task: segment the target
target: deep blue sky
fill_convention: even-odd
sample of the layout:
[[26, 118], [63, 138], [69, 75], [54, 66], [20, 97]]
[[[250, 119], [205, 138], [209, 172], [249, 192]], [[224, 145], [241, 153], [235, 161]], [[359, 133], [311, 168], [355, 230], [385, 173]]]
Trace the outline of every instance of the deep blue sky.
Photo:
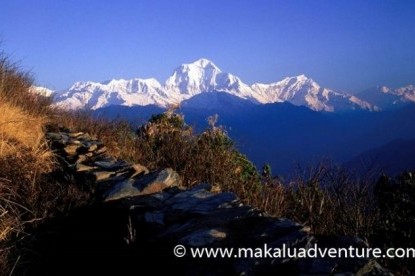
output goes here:
[[296, 1], [251, 0], [167, 0], [163, 1], [149, 0], [119, 0], [115, 1], [79, 0], [64, 1], [48, 0], [2, 0], [0, 12], [0, 28], [1, 48], [24, 68], [32, 71], [38, 83], [56, 89], [65, 89], [78, 80], [103, 81], [114, 78], [155, 77], [162, 83], [179, 64], [191, 62], [201, 57], [210, 59], [225, 72], [233, 73], [249, 84], [256, 82], [275, 82], [285, 77], [304, 73], [326, 87], [348, 91], [353, 93], [372, 86], [383, 84], [394, 87], [415, 83], [415, 1], [312, 0]]

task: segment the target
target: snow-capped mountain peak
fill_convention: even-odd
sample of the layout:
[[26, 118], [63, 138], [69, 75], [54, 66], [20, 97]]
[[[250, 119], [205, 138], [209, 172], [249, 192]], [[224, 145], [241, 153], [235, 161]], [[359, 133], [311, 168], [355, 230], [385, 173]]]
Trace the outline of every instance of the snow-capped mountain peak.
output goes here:
[[201, 58], [189, 64], [184, 64], [184, 66], [194, 66], [206, 69], [214, 69], [220, 71], [220, 69], [211, 61], [205, 58]]
[[288, 77], [285, 79], [293, 80], [291, 79], [295, 79], [297, 82], [301, 82], [312, 81], [312, 79], [308, 78], [306, 75], [302, 74], [294, 77]]
[[217, 75], [221, 73], [221, 70], [212, 62], [206, 59], [201, 59], [189, 64], [183, 64], [174, 70], [173, 74], [166, 80], [165, 86], [168, 90], [172, 90], [177, 93], [182, 94], [194, 95], [199, 93], [202, 91], [214, 90], [216, 85], [216, 79]]
[[176, 94], [181, 95], [182, 98], [185, 99], [203, 92], [212, 92], [216, 91], [227, 92], [244, 99], [248, 99], [255, 102], [258, 102], [252, 89], [240, 79], [236, 76], [229, 73], [222, 72], [214, 63], [209, 60], [201, 58], [190, 64], [183, 64], [179, 67], [175, 69], [171, 77], [168, 78], [165, 84], [165, 90], [170, 94]]

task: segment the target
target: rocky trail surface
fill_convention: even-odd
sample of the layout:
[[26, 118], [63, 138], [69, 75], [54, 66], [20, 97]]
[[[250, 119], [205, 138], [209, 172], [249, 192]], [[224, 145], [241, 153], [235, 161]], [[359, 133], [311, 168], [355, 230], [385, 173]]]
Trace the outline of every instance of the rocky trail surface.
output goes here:
[[[374, 260], [364, 259], [294, 258], [283, 257], [249, 258], [233, 256], [229, 258], [192, 258], [191, 250], [197, 248], [253, 248], [283, 248], [310, 248], [317, 242], [321, 248], [340, 247], [367, 247], [360, 239], [344, 237], [317, 237], [312, 235], [306, 227], [287, 219], [272, 217], [261, 211], [241, 203], [235, 194], [228, 192], [213, 192], [209, 183], [201, 183], [191, 188], [182, 188], [180, 177], [174, 170], [167, 168], [151, 171], [141, 164], [132, 164], [109, 156], [104, 145], [99, 141], [84, 133], [74, 133], [63, 129], [60, 131], [47, 133], [47, 138], [68, 175], [83, 187], [93, 190], [96, 197], [96, 203], [73, 211], [67, 216], [56, 218], [42, 225], [38, 231], [33, 252], [33, 273], [44, 275], [76, 275], [89, 273], [106, 275], [114, 271], [118, 275], [140, 274], [144, 271], [155, 273], [167, 271], [174, 273], [212, 275], [224, 274], [231, 275], [249, 275], [282, 273], [297, 274], [329, 274], [338, 273], [363, 274], [383, 274], [383, 270]], [[183, 245], [175, 252], [182, 255], [184, 247], [187, 252], [184, 257], [175, 257], [174, 250], [176, 245]]]

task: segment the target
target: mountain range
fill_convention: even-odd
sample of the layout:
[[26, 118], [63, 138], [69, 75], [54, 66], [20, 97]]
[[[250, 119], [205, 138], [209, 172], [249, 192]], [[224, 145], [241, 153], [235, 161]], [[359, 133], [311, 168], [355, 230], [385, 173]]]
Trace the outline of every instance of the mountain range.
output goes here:
[[[202, 93], [226, 92], [239, 98], [244, 99], [256, 104], [262, 104], [284, 102], [288, 102], [298, 106], [305, 106], [315, 111], [338, 112], [352, 110], [363, 110], [376, 111], [387, 108], [384, 97], [390, 97], [392, 105], [404, 104], [409, 101], [415, 102], [415, 86], [410, 86], [394, 90], [383, 87], [379, 90], [370, 90], [356, 96], [322, 87], [312, 79], [302, 75], [284, 78], [283, 80], [270, 84], [256, 83], [249, 85], [233, 74], [223, 72], [211, 61], [201, 58], [190, 64], [183, 64], [175, 69], [170, 77], [162, 84], [157, 80], [153, 78], [146, 79], [136, 78], [128, 80], [121, 79], [102, 82], [84, 81], [75, 83], [67, 90], [56, 92], [54, 98], [56, 105], [68, 109], [75, 109], [86, 108], [94, 110], [112, 105], [135, 106], [155, 105], [164, 108], [181, 104], [182, 102]], [[210, 106], [211, 102], [204, 102], [203, 106]]]
[[358, 97], [377, 106], [381, 110], [395, 109], [403, 106], [407, 104], [415, 101], [415, 85], [409, 85], [401, 88], [394, 89], [384, 86], [380, 86], [369, 89], [357, 94], [357, 98]]

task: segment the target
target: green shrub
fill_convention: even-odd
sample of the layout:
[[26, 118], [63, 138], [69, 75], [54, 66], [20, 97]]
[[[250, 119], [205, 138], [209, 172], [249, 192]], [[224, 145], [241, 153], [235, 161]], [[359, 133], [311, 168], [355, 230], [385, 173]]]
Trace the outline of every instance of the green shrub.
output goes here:
[[184, 185], [189, 186], [203, 182], [208, 182], [215, 186], [219, 186], [223, 188], [228, 188], [233, 186], [248, 179], [250, 175], [255, 175], [256, 171], [252, 163], [235, 149], [234, 144], [223, 129], [212, 124], [207, 130], [199, 134], [194, 133], [193, 129], [189, 126], [185, 124], [183, 117], [178, 114], [170, 112], [152, 116], [148, 123], [140, 127], [137, 131], [137, 136], [136, 147], [140, 149], [141, 154], [138, 161], [152, 168], [171, 167], [177, 171], [182, 176]]

